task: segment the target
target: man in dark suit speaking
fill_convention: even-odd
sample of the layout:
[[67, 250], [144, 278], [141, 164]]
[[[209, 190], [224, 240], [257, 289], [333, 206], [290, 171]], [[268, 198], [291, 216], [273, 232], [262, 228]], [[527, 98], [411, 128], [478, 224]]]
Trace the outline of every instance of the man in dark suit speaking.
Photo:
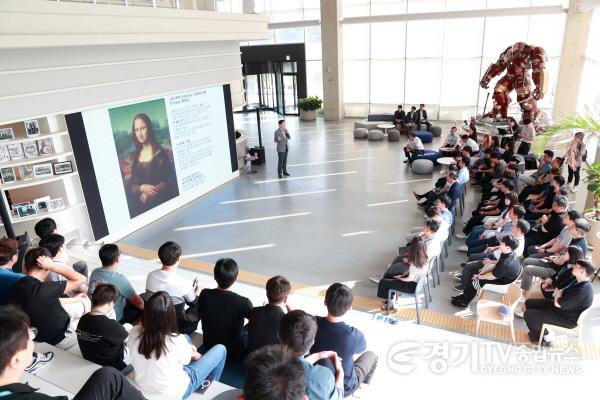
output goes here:
[[291, 138], [286, 128], [285, 120], [278, 120], [278, 129], [274, 133], [274, 140], [277, 144], [278, 160], [278, 177], [282, 179], [283, 175], [287, 176], [291, 175], [287, 171], [288, 140]]

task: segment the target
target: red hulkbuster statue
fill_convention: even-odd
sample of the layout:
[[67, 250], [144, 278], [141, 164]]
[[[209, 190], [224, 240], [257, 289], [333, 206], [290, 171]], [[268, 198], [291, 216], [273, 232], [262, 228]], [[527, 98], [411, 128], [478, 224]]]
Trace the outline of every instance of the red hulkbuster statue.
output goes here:
[[[496, 62], [490, 65], [480, 82], [482, 88], [487, 89], [490, 80], [499, 75], [506, 69], [506, 75], [496, 83], [493, 96], [494, 104], [492, 110], [481, 117], [498, 118], [506, 119], [508, 107], [511, 101], [509, 94], [514, 89], [517, 93], [517, 100], [522, 111], [522, 118], [529, 118], [534, 121], [538, 115], [537, 100], [543, 99], [545, 88], [545, 67], [546, 55], [543, 48], [529, 45], [522, 42], [518, 42], [504, 50]], [[529, 76], [529, 69], [531, 69], [535, 88], [532, 92]]]

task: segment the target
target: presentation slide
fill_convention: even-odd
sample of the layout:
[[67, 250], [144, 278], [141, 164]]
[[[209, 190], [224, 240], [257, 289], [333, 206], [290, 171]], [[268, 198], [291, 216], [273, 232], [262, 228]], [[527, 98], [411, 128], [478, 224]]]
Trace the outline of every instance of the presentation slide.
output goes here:
[[137, 219], [161, 216], [172, 207], [174, 201], [199, 197], [232, 176], [232, 169], [226, 107], [223, 86], [182, 93], [131, 104], [124, 104], [88, 111], [81, 113], [108, 232], [113, 234]]

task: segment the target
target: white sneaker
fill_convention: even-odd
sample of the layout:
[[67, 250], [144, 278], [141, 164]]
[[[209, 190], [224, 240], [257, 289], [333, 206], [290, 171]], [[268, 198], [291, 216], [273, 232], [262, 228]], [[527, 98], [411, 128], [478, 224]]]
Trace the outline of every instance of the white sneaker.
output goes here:
[[456, 238], [461, 239], [466, 239], [467, 237], [468, 236], [461, 232], [455, 234]]
[[468, 250], [469, 250], [467, 245], [463, 245], [457, 248], [459, 249], [456, 250], [463, 252], [468, 252]]
[[32, 360], [29, 366], [25, 367], [25, 371], [32, 374], [36, 374], [40, 370], [46, 367], [51, 364], [54, 356], [54, 352], [39, 353], [41, 352], [34, 352]]
[[576, 193], [578, 191], [578, 187], [577, 186], [573, 186], [573, 187], [569, 189], [571, 193]]
[[369, 281], [374, 282], [372, 283], [378, 284], [383, 278], [383, 274], [380, 274], [369, 278]]

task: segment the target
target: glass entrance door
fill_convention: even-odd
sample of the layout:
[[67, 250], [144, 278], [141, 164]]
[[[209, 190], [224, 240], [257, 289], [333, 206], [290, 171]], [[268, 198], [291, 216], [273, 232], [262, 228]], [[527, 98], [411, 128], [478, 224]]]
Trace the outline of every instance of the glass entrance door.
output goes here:
[[284, 114], [298, 114], [298, 105], [297, 82], [297, 74], [283, 74], [283, 84], [282, 86], [283, 92]]

